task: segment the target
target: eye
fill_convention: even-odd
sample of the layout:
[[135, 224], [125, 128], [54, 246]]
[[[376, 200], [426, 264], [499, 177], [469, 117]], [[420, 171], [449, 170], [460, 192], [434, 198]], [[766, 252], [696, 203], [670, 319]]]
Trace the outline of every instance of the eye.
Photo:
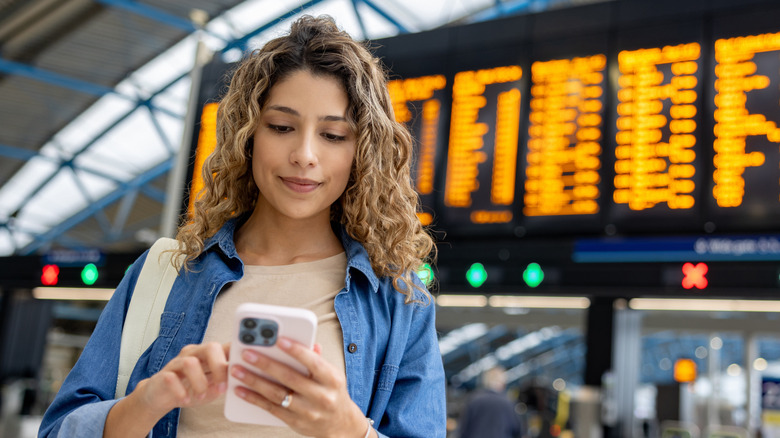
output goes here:
[[326, 132], [321, 135], [327, 140], [333, 142], [341, 142], [346, 140], [347, 138], [346, 136], [338, 135]]
[[289, 126], [280, 125], [268, 124], [268, 128], [273, 131], [280, 134], [291, 132], [293, 128]]

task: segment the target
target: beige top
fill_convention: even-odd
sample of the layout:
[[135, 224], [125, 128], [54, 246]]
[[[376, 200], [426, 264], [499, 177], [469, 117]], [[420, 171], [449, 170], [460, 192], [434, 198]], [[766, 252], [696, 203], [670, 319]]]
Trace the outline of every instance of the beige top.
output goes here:
[[[318, 316], [317, 342], [322, 346], [322, 357], [346, 375], [342, 331], [334, 309], [334, 297], [343, 289], [347, 262], [345, 252], [334, 256], [317, 261], [280, 266], [267, 266], [245, 265], [244, 277], [221, 292], [217, 299], [205, 333], [204, 343], [214, 341], [221, 343], [230, 342], [232, 335], [232, 322], [235, 311], [240, 304], [249, 302], [307, 308]], [[198, 407], [182, 408], [178, 429], [178, 436], [186, 438], [195, 437], [301, 437], [288, 428], [263, 426], [230, 422], [224, 417], [224, 395], [211, 403]]]

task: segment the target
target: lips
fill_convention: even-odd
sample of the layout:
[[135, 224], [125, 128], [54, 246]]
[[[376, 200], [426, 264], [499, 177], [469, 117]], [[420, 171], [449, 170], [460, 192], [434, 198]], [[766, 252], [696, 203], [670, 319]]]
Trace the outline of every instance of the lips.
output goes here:
[[285, 186], [294, 191], [300, 193], [305, 193], [310, 192], [316, 189], [320, 184], [318, 181], [303, 178], [291, 177], [281, 177], [281, 180]]

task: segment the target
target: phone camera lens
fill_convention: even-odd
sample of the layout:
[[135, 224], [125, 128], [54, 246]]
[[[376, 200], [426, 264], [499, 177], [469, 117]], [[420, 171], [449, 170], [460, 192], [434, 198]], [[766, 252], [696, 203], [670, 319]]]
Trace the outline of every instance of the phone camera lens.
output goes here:
[[255, 339], [255, 337], [253, 334], [249, 333], [243, 333], [241, 337], [243, 343], [250, 344], [254, 343]]
[[243, 322], [244, 327], [245, 327], [248, 329], [253, 329], [257, 326], [257, 322], [253, 319], [244, 319]]
[[273, 338], [275, 333], [273, 329], [269, 328], [266, 327], [261, 330], [261, 335], [265, 338]]

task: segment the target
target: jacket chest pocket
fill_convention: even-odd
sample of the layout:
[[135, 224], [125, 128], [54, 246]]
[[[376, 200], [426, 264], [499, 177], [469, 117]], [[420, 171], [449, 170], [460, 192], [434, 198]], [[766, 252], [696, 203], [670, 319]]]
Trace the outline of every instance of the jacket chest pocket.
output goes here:
[[151, 345], [150, 349], [149, 362], [152, 374], [158, 372], [163, 366], [166, 358], [174, 339], [178, 332], [182, 324], [184, 317], [184, 313], [167, 312], [163, 312], [161, 316], [160, 325], [160, 331], [157, 338]]

